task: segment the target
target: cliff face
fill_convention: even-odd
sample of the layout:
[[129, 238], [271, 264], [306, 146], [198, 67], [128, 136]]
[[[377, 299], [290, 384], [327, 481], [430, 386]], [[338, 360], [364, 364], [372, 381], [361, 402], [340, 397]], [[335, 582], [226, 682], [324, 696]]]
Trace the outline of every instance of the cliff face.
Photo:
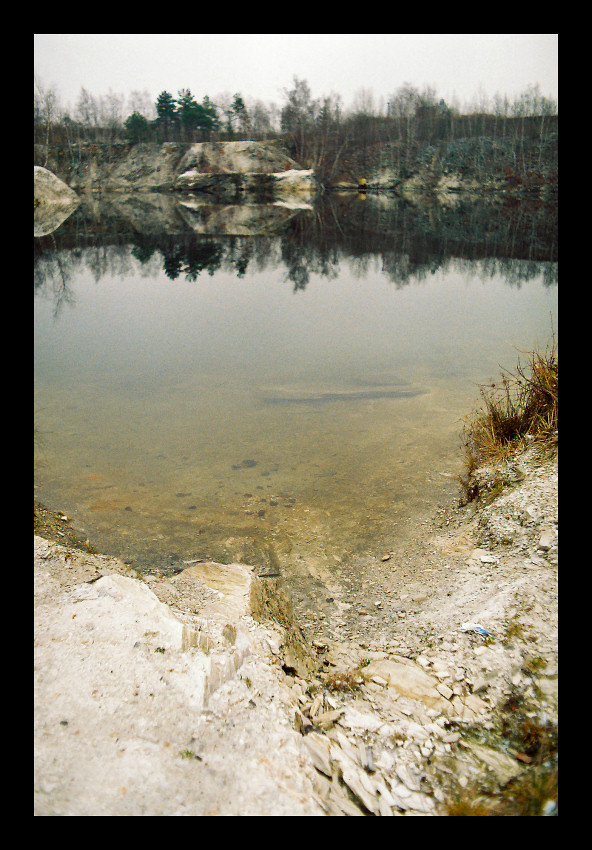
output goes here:
[[[144, 144], [118, 143], [98, 145], [89, 143], [55, 146], [48, 151], [45, 146], [35, 146], [35, 165], [43, 164], [79, 194], [121, 192], [195, 192], [208, 195], [223, 203], [232, 203], [246, 196], [264, 203], [275, 198], [312, 197], [322, 189], [316, 173], [305, 168], [289, 156], [281, 141], [257, 141]], [[444, 205], [454, 205], [459, 198], [497, 197], [532, 198], [548, 201], [556, 200], [558, 186], [557, 145], [554, 137], [543, 148], [527, 141], [518, 151], [511, 140], [459, 139], [437, 145], [419, 144], [407, 153], [397, 144], [380, 144], [365, 148], [353, 144], [341, 167], [324, 186], [330, 189], [357, 190], [363, 181], [366, 191], [390, 191], [412, 201], [422, 196], [437, 200]]]
[[542, 144], [539, 139], [481, 138], [461, 138], [435, 142], [417, 142], [407, 146], [400, 143], [380, 143], [366, 147], [352, 147], [343, 163], [341, 174], [336, 174], [337, 182], [348, 184], [355, 177], [357, 186], [363, 177], [367, 191], [393, 191], [411, 201], [421, 195], [454, 204], [454, 197], [472, 198], [502, 196], [553, 201], [557, 198], [558, 180], [557, 135], [552, 133]]
[[57, 148], [50, 151], [47, 167], [78, 193], [133, 191], [190, 191], [205, 192], [227, 201], [232, 200], [244, 193], [271, 195], [315, 194], [320, 187], [312, 171], [303, 169], [287, 155], [282, 146], [275, 142], [221, 142], [189, 144], [165, 143], [161, 145], [141, 144], [87, 145]]

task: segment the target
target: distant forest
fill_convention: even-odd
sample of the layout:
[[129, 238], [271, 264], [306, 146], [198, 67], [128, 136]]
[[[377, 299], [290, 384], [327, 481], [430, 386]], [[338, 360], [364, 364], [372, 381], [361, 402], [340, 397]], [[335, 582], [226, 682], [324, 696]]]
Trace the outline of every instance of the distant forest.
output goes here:
[[292, 88], [284, 90], [282, 106], [245, 99], [241, 93], [197, 100], [188, 87], [175, 94], [163, 90], [153, 103], [147, 92], [133, 91], [128, 97], [111, 92], [98, 97], [83, 89], [73, 110], [62, 108], [59, 92], [34, 80], [34, 141], [36, 145], [76, 147], [91, 144], [120, 144], [246, 140], [282, 140], [292, 157], [304, 168], [314, 168], [322, 182], [329, 184], [346, 179], [357, 180], [366, 170], [388, 162], [403, 178], [423, 167], [445, 167], [460, 171], [500, 170], [508, 181], [522, 182], [526, 176], [547, 183], [557, 181], [558, 108], [556, 101], [541, 94], [538, 85], [530, 86], [517, 97], [476, 95], [469, 104], [448, 103], [431, 87], [418, 88], [406, 83], [395, 90], [388, 100], [377, 102], [371, 90], [360, 89], [349, 108], [345, 109], [340, 95], [332, 93], [315, 99], [306, 80], [294, 76]]

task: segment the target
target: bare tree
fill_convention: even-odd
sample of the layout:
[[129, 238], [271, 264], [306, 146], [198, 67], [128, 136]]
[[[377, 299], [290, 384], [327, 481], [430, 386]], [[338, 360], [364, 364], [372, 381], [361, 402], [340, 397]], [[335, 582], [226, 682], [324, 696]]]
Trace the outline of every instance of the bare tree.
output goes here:
[[294, 76], [292, 89], [283, 91], [287, 101], [281, 112], [281, 130], [291, 141], [297, 158], [302, 162], [306, 162], [306, 141], [314, 124], [315, 119], [318, 114], [318, 101], [312, 99], [310, 88], [307, 81]]
[[375, 108], [374, 95], [371, 89], [362, 87], [354, 93], [351, 111], [354, 114], [362, 114], [368, 116], [373, 116], [376, 112]]
[[135, 90], [130, 93], [127, 103], [126, 111], [130, 114], [136, 113], [151, 121], [156, 118], [156, 112], [154, 103], [148, 91], [145, 88], [143, 91]]
[[83, 87], [81, 87], [80, 95], [75, 108], [75, 118], [85, 127], [96, 132], [99, 125], [100, 105], [94, 96]]
[[250, 116], [253, 133], [256, 136], [264, 139], [276, 133], [279, 129], [276, 113], [275, 115], [271, 107], [260, 100], [256, 100], [248, 104], [248, 111]]
[[58, 96], [55, 90], [51, 88], [45, 88], [36, 76], [34, 79], [34, 119], [36, 124], [45, 126], [45, 141], [46, 151], [44, 163], [44, 168], [47, 164], [49, 153], [50, 137], [52, 124], [58, 120], [59, 105]]
[[100, 112], [101, 124], [107, 131], [109, 141], [113, 141], [122, 127], [123, 121], [123, 112], [125, 99], [123, 95], [114, 93], [110, 88], [108, 94], [101, 98], [101, 108]]

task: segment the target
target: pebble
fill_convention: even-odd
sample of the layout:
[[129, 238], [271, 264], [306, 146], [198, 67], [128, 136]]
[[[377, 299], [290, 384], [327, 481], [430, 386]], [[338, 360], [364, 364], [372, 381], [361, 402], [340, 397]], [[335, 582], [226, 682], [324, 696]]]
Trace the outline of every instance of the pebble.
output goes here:
[[332, 761], [330, 753], [331, 749], [329, 739], [325, 736], [313, 731], [304, 737], [305, 744], [312, 758], [314, 766], [321, 772], [330, 778], [332, 775]]
[[454, 694], [453, 690], [443, 683], [441, 683], [435, 688], [445, 699], [450, 700]]
[[554, 536], [553, 532], [547, 531], [541, 535], [538, 545], [539, 549], [546, 551], [550, 549], [554, 542]]
[[446, 733], [442, 739], [444, 743], [457, 743], [461, 738], [460, 732], [453, 732], [451, 733]]
[[[395, 772], [407, 792], [417, 792], [421, 790], [419, 778], [413, 774], [408, 766], [404, 764], [400, 764], [395, 767]], [[402, 789], [398, 789], [398, 793], [404, 796], [409, 796], [408, 794], [402, 793]]]
[[408, 726], [407, 731], [408, 736], [412, 738], [417, 741], [426, 741], [429, 737], [429, 733], [424, 726], [419, 724], [415, 722], [410, 722]]
[[324, 729], [329, 728], [344, 713], [344, 709], [339, 709], [335, 710], [327, 711], [316, 716], [314, 724]]

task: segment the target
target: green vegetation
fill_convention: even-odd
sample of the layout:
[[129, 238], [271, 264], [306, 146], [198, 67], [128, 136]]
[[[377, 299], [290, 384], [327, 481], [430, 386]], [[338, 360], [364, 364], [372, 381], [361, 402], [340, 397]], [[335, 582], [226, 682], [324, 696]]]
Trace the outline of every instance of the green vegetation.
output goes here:
[[150, 126], [148, 121], [144, 116], [137, 112], [133, 112], [124, 122], [125, 135], [126, 139], [133, 143], [144, 141], [148, 139], [150, 132]]
[[182, 751], [179, 751], [179, 756], [184, 759], [195, 759], [200, 761], [203, 759], [188, 748]]

